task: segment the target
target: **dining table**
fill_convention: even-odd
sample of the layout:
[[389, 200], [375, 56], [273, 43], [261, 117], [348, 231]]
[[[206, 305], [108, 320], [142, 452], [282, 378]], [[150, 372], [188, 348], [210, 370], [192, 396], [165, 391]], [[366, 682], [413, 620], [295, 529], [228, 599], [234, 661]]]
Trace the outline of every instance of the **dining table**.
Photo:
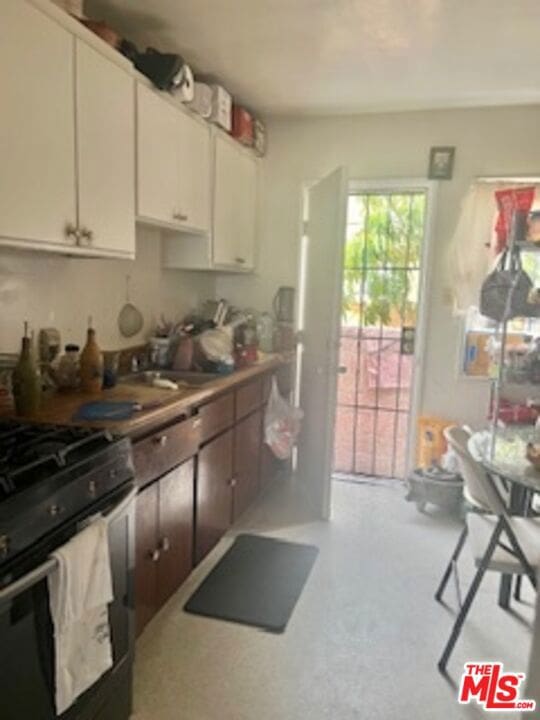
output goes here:
[[[535, 426], [527, 425], [510, 425], [496, 429], [488, 441], [481, 448], [479, 460], [493, 479], [500, 482], [505, 492], [508, 510], [511, 515], [528, 516], [531, 512], [533, 499], [536, 494], [540, 494], [540, 472], [526, 458], [527, 443], [540, 441], [540, 431]], [[499, 605], [507, 610], [510, 604], [512, 585], [512, 575], [502, 574], [499, 592]]]

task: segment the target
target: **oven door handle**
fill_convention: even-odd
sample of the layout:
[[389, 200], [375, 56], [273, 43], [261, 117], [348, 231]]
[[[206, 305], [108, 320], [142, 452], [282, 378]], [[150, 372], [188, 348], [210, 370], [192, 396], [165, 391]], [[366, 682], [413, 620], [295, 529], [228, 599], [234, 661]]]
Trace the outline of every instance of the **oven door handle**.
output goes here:
[[[20, 594], [26, 591], [49, 575], [57, 566], [57, 561], [53, 556], [25, 575], [4, 588], [0, 590], [0, 603], [10, 601]], [[125, 498], [108, 513], [105, 517], [109, 523], [114, 521], [117, 517], [121, 516], [133, 501], [137, 494], [137, 488], [132, 488]]]

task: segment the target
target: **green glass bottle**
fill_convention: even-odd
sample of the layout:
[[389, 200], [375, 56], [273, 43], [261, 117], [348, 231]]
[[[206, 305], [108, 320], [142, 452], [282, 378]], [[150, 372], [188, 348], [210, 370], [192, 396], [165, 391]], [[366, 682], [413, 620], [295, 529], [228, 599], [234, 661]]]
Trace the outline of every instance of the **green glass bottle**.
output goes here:
[[34, 356], [31, 339], [28, 335], [28, 323], [25, 323], [25, 329], [20, 356], [12, 374], [12, 383], [16, 414], [23, 416], [30, 416], [37, 412], [41, 403], [41, 377], [39, 369]]

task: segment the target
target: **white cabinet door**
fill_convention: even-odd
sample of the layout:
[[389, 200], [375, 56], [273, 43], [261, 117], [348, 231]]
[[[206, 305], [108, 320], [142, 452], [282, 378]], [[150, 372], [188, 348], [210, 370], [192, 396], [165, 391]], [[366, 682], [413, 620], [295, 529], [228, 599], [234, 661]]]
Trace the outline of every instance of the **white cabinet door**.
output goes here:
[[123, 70], [112, 63], [95, 50], [77, 40], [76, 50], [77, 144], [80, 244], [94, 250], [103, 250], [117, 254], [133, 255], [135, 251], [135, 174], [134, 79]]
[[258, 165], [256, 159], [242, 152], [238, 162], [237, 182], [238, 194], [238, 201], [243, 203], [238, 209], [237, 219], [238, 223], [237, 240], [237, 264], [246, 269], [253, 269], [255, 264], [256, 223], [257, 211]]
[[235, 146], [234, 142], [217, 135], [215, 141], [214, 214], [213, 223], [213, 261], [215, 265], [234, 267], [238, 269], [252, 269], [254, 264], [256, 223], [257, 171], [257, 161], [241, 148]]
[[33, 241], [34, 244], [73, 245], [76, 239], [66, 236], [66, 226], [76, 224], [76, 206], [73, 67], [74, 39], [69, 33], [33, 6], [20, 0], [2, 0], [0, 16], [0, 237], [12, 241]]
[[210, 130], [208, 126], [198, 122], [179, 110], [178, 115], [178, 135], [179, 149], [178, 153], [179, 167], [179, 201], [178, 212], [181, 222], [194, 232], [208, 233], [210, 229], [211, 185]]
[[138, 110], [137, 121], [137, 214], [143, 220], [172, 225], [179, 221], [174, 217], [180, 213], [179, 204], [178, 121], [178, 111], [149, 88], [139, 83], [137, 90], [137, 106]]

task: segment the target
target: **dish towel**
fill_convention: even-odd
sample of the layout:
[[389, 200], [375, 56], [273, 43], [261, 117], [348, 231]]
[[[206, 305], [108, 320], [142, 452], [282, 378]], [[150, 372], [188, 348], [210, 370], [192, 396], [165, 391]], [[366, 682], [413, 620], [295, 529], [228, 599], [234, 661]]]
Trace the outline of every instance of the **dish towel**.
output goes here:
[[48, 577], [49, 602], [54, 629], [56, 693], [56, 709], [59, 716], [72, 705], [76, 698], [97, 681], [113, 664], [108, 611], [108, 605], [113, 599], [113, 593], [108, 540], [108, 524], [104, 518], [99, 517], [51, 555], [59, 565]]

